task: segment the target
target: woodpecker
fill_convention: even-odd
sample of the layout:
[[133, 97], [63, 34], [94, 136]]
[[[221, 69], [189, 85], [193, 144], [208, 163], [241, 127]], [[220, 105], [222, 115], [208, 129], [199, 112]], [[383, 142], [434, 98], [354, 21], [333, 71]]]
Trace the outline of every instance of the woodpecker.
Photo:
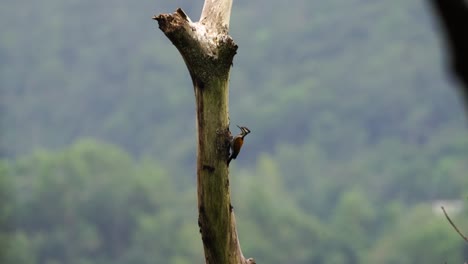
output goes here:
[[227, 162], [228, 166], [232, 159], [236, 159], [240, 151], [244, 141], [244, 137], [251, 132], [247, 127], [241, 127], [237, 125], [237, 126], [241, 131], [241, 133], [235, 136], [231, 141], [230, 148], [231, 146], [231, 153]]

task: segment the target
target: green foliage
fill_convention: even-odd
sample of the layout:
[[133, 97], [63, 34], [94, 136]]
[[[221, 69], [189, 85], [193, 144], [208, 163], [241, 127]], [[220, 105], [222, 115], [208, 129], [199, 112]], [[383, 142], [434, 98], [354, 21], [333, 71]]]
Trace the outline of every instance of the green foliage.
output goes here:
[[466, 246], [464, 241], [456, 234], [443, 215], [434, 215], [427, 207], [419, 206], [411, 209], [404, 214], [400, 222], [396, 225], [394, 230], [390, 232], [377, 243], [369, 255], [369, 263], [399, 263], [406, 264], [419, 262], [426, 263], [463, 263], [464, 260], [463, 251]]
[[[239, 205], [236, 209], [240, 231], [240, 237], [244, 254], [269, 263], [283, 263], [287, 262], [302, 263], [309, 263], [319, 258], [320, 254], [316, 248], [321, 247], [321, 243], [329, 239], [326, 232], [318, 219], [312, 215], [308, 215], [295, 205], [294, 201], [285, 190], [277, 168], [271, 158], [264, 155], [259, 160], [254, 175], [240, 175], [240, 181], [246, 181], [240, 190], [235, 189], [234, 197], [239, 197], [235, 203]], [[244, 177], [255, 177], [248, 181]], [[280, 248], [282, 252], [274, 253]]]
[[[14, 182], [15, 192], [13, 197], [16, 201], [6, 205], [15, 207], [15, 228], [6, 233], [12, 240], [12, 249], [8, 251], [6, 263], [53, 262], [66, 263], [116, 263], [122, 258], [133, 262], [144, 263], [142, 259], [132, 259], [132, 254], [145, 249], [150, 250], [153, 254], [139, 254], [144, 258], [155, 259], [172, 253], [166, 250], [172, 247], [174, 241], [166, 238], [182, 239], [187, 236], [187, 227], [174, 234], [166, 228], [167, 224], [182, 227], [188, 226], [186, 213], [178, 213], [180, 210], [170, 210], [170, 200], [175, 189], [172, 182], [165, 171], [158, 165], [144, 161], [137, 166], [130, 156], [117, 147], [90, 140], [82, 140], [65, 150], [57, 152], [40, 151], [11, 165], [9, 172], [2, 177]], [[154, 239], [160, 237], [160, 245], [148, 243], [148, 238]], [[196, 233], [196, 226], [191, 226], [193, 232], [188, 234], [193, 240]], [[187, 212], [187, 203], [182, 203], [180, 208]], [[23, 254], [26, 249], [29, 254]]]
[[[191, 190], [178, 191], [174, 180], [159, 164], [149, 160], [135, 161], [127, 154], [115, 146], [92, 140], [82, 140], [61, 151], [40, 151], [11, 163], [2, 163], [2, 180], [0, 186], [6, 190], [1, 208], [3, 223], [14, 223], [14, 228], [5, 228], [0, 235], [3, 263], [149, 263], [166, 260], [170, 263], [202, 263], [203, 252], [196, 222], [195, 192]], [[318, 218], [313, 211], [304, 210], [297, 201], [305, 198], [288, 189], [279, 166], [270, 155], [262, 154], [254, 170], [244, 169], [232, 177], [234, 204], [244, 253], [270, 263], [373, 263], [377, 260], [386, 263], [413, 263], [424, 255], [425, 259], [449, 260], [455, 262], [463, 261], [462, 242], [442, 216], [434, 215], [427, 206], [417, 206], [405, 208], [398, 204], [391, 204], [379, 210], [375, 203], [369, 200], [367, 192], [357, 187], [335, 194], [337, 203], [329, 205], [327, 217]], [[311, 194], [309, 199], [313, 200], [316, 196]]]

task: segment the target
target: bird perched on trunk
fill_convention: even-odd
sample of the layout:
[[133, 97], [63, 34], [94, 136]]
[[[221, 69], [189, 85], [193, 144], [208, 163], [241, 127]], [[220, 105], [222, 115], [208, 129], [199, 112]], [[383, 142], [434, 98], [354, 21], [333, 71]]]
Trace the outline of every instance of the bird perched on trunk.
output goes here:
[[241, 133], [235, 136], [231, 141], [230, 147], [231, 149], [231, 153], [228, 159], [227, 163], [229, 167], [229, 165], [232, 159], [236, 159], [242, 147], [244, 141], [244, 137], [251, 132], [248, 128], [243, 126], [241, 127], [237, 125], [237, 126], [241, 131]]

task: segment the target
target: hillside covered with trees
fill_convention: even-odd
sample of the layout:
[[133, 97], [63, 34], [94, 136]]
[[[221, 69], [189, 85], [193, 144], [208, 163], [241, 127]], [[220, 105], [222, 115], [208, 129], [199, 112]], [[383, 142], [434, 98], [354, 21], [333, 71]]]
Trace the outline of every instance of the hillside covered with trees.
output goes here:
[[[445, 74], [443, 47], [434, 22], [424, 0], [369, 1], [365, 0], [295, 1], [262, 0], [253, 2], [240, 0], [233, 3], [230, 33], [239, 47], [231, 73], [230, 94], [231, 130], [235, 124], [248, 126], [252, 130], [239, 157], [231, 166], [231, 182], [241, 244], [246, 255], [255, 257], [258, 263], [393, 263], [462, 263], [468, 261], [468, 248], [439, 211], [432, 208], [434, 200], [461, 201], [462, 209], [448, 212], [461, 230], [468, 232], [468, 144], [466, 116], [454, 82]], [[47, 0], [39, 1], [2, 1], [0, 15], [0, 264], [46, 263], [115, 264], [140, 263], [203, 264], [203, 249], [197, 225], [195, 171], [195, 118], [192, 85], [181, 57], [150, 18], [156, 13], [172, 12], [181, 6], [193, 20], [198, 20], [203, 1], [129, 1]]]

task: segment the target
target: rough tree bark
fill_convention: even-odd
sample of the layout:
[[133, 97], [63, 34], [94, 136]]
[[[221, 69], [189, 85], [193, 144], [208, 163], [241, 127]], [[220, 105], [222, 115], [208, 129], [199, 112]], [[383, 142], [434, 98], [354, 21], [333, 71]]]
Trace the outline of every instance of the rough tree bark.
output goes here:
[[195, 95], [198, 139], [197, 156], [197, 189], [199, 218], [198, 223], [203, 243], [206, 263], [213, 264], [252, 264], [256, 262], [251, 258], [245, 259], [242, 253], [237, 234], [235, 218], [230, 197], [229, 172], [227, 164], [227, 160], [229, 153], [229, 142], [232, 137], [229, 131], [228, 100], [229, 88], [229, 74], [237, 47], [228, 33], [232, 0], [205, 0], [200, 22], [192, 22], [188, 16], [179, 8], [172, 14], [161, 14], [152, 18], [158, 21], [159, 27], [180, 52], [187, 66], [193, 83]]

